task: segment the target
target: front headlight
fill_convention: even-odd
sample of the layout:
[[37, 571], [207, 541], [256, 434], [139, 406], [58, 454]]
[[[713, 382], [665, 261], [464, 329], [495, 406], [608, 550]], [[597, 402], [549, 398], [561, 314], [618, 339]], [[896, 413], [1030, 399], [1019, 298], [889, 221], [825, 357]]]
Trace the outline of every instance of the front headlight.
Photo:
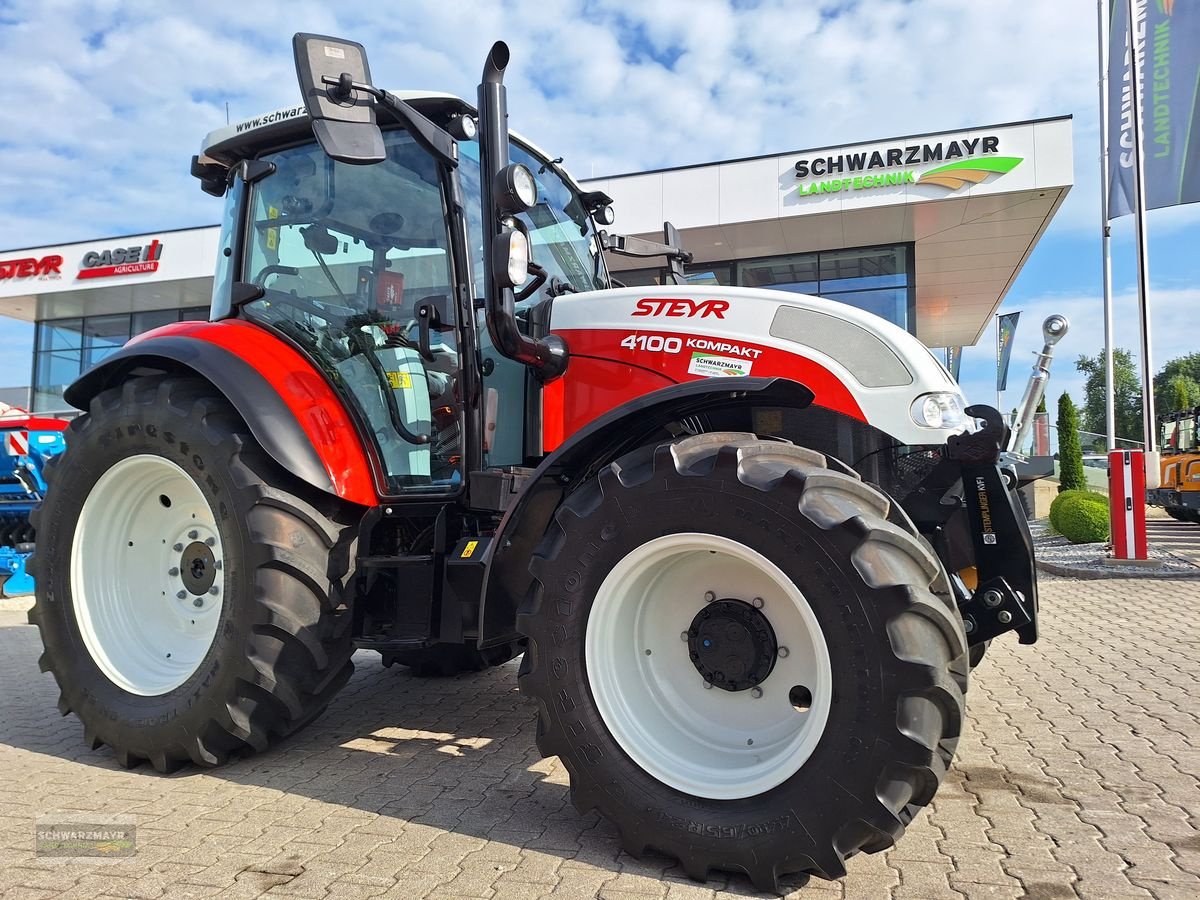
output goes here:
[[959, 428], [965, 421], [965, 413], [961, 398], [958, 394], [946, 392], [924, 394], [915, 400], [911, 407], [911, 417], [916, 424], [926, 427], [942, 429]]

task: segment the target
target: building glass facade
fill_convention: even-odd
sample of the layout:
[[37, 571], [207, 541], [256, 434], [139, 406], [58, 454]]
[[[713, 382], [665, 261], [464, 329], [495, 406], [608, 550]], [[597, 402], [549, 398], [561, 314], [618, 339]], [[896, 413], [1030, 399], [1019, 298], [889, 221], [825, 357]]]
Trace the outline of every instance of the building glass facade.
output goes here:
[[208, 319], [208, 307], [188, 307], [131, 313], [41, 321], [36, 326], [32, 387], [32, 409], [36, 412], [65, 411], [63, 392], [79, 375], [122, 347], [131, 337], [164, 325], [182, 321]]
[[[692, 264], [687, 277], [690, 283], [767, 288], [814, 295], [841, 302], [880, 316], [915, 334], [915, 281], [912, 243], [887, 246], [843, 249], [715, 263]], [[661, 284], [666, 274], [665, 268], [614, 271], [614, 277], [629, 286]]]

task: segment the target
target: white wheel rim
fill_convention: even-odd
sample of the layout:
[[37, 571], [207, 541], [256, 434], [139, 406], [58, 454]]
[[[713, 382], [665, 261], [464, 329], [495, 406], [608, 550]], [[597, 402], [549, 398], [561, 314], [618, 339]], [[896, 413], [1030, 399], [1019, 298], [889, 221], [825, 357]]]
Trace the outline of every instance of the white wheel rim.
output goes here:
[[[120, 461], [101, 476], [85, 500], [77, 524], [71, 553], [71, 582], [77, 622], [88, 653], [108, 679], [126, 691], [140, 696], [158, 696], [182, 685], [200, 666], [216, 635], [225, 591], [225, 577], [221, 539], [211, 508], [195, 481], [177, 464], [156, 455], [136, 455]], [[187, 565], [198, 558], [203, 562], [197, 569]]]
[[[620, 746], [643, 770], [662, 783], [693, 796], [724, 800], [755, 796], [778, 786], [798, 771], [813, 752], [823, 732], [831, 704], [832, 678], [828, 649], [819, 623], [799, 589], [777, 566], [756, 551], [736, 541], [710, 534], [680, 533], [651, 540], [626, 555], [605, 578], [593, 602], [586, 629], [585, 655], [589, 684], [602, 719]], [[761, 697], [751, 690], [733, 692], [706, 686], [691, 658], [684, 634], [705, 604], [707, 591], [719, 599], [734, 599], [753, 604], [758, 597], [781, 650], [769, 675], [761, 683]], [[806, 712], [793, 707], [794, 685], [807, 689], [812, 698]]]

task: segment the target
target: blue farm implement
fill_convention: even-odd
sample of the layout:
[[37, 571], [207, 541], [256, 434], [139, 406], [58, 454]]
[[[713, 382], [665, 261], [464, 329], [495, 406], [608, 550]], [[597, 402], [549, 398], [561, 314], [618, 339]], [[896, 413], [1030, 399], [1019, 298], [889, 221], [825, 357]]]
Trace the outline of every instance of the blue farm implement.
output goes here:
[[0, 492], [0, 595], [11, 597], [34, 592], [34, 580], [25, 567], [34, 548], [35, 534], [30, 515], [46, 491], [45, 468], [50, 458], [66, 449], [63, 433], [67, 423], [61, 420], [31, 416], [21, 410], [5, 408], [0, 410]]

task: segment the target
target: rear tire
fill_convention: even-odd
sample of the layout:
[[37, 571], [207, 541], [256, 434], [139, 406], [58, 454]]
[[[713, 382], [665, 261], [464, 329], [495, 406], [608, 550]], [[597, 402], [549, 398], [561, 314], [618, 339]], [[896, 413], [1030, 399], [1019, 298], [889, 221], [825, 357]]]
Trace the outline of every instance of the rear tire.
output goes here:
[[[67, 451], [50, 463], [48, 496], [37, 514], [36, 601], [28, 620], [39, 627], [45, 648], [39, 666], [52, 673], [61, 691], [58, 709], [78, 715], [92, 749], [108, 743], [125, 767], [147, 760], [163, 773], [188, 762], [213, 767], [244, 751], [260, 751], [317, 717], [352, 673], [351, 614], [345, 599], [359, 509], [302, 486], [264, 454], [230, 405], [203, 381], [151, 375], [134, 378], [95, 397], [88, 413], [70, 424]], [[158, 479], [146, 490], [137, 482]]]
[[415, 677], [448, 677], [469, 672], [479, 672], [509, 662], [524, 651], [523, 642], [515, 641], [482, 650], [473, 645], [461, 644], [436, 644], [430, 647], [413, 650], [387, 651], [382, 652], [384, 665], [389, 667], [395, 664], [406, 666]]
[[[518, 628], [530, 638], [519, 685], [539, 706], [538, 747], [544, 756], [559, 755], [570, 775], [573, 801], [580, 810], [597, 809], [618, 826], [625, 849], [636, 856], [651, 848], [677, 858], [691, 877], [704, 880], [711, 869], [742, 871], [762, 890], [777, 890], [780, 876], [794, 872], [840, 877], [847, 856], [889, 848], [935, 793], [956, 748], [964, 713], [967, 649], [961, 619], [951, 602], [942, 565], [911, 531], [888, 521], [887, 497], [809, 450], [741, 433], [701, 435], [628, 454], [564, 501], [531, 563], [534, 582], [518, 616]], [[687, 618], [707, 608], [702, 582], [708, 578], [731, 616], [766, 634], [747, 606], [764, 612], [779, 643], [807, 649], [780, 657], [756, 689], [704, 689]], [[788, 689], [794, 672], [783, 664], [799, 656], [809, 656], [807, 694]], [[748, 565], [721, 585], [722, 566], [712, 566], [705, 550]], [[622, 627], [636, 640], [632, 654], [605, 657], [594, 649], [621, 646]], [[606, 610], [612, 603], [635, 604], [633, 618], [616, 619]], [[761, 741], [737, 748], [731, 738], [739, 726]], [[827, 711], [817, 734], [804, 733], [823, 700]], [[638, 673], [621, 692], [611, 688], [631, 666]], [[739, 596], [739, 584], [766, 597], [763, 603]], [[679, 621], [661, 625], [662, 610], [683, 612]], [[768, 655], [755, 643], [757, 674]], [[596, 630], [616, 628], [616, 639], [605, 641]], [[712, 783], [692, 774], [713, 772]]]

